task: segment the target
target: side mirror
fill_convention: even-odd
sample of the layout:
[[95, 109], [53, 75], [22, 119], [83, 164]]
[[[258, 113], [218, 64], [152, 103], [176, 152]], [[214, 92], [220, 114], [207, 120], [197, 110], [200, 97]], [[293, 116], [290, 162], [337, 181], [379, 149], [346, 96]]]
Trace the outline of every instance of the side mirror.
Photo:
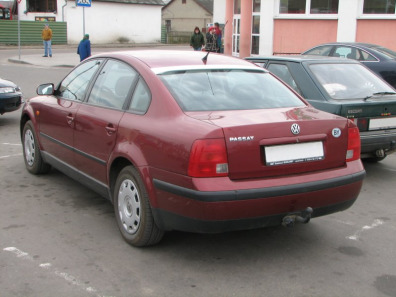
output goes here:
[[54, 93], [54, 84], [52, 83], [46, 83], [48, 84], [43, 84], [38, 86], [36, 91], [38, 95], [53, 95]]

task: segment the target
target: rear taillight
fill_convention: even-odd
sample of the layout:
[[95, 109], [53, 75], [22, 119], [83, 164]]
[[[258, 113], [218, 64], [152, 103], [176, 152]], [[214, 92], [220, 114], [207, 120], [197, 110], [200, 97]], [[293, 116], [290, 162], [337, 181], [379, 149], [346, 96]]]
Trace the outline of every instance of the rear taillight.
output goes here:
[[188, 175], [192, 177], [209, 177], [228, 176], [228, 163], [226, 147], [224, 139], [206, 139], [204, 140], [196, 140], [193, 144], [191, 151], [190, 156], [188, 171]]
[[348, 122], [348, 146], [346, 156], [346, 160], [347, 162], [359, 159], [360, 158], [361, 148], [361, 143], [359, 131], [358, 127], [355, 126], [352, 122]]

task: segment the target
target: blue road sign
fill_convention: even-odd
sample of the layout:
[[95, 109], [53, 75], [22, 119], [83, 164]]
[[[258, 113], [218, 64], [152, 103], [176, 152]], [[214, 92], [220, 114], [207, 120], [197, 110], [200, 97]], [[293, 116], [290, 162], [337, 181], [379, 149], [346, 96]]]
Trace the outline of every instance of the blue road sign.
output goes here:
[[79, 6], [87, 7], [91, 7], [91, 0], [76, 0], [76, 5]]

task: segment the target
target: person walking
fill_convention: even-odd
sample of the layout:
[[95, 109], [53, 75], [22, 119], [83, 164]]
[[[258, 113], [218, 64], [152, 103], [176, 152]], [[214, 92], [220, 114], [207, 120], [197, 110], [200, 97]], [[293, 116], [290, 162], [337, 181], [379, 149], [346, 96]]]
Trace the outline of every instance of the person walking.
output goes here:
[[77, 54], [81, 55], [80, 56], [80, 61], [82, 61], [87, 58], [91, 56], [91, 46], [89, 38], [89, 34], [85, 34], [83, 38], [80, 42], [77, 49]]
[[201, 51], [203, 46], [205, 45], [205, 42], [203, 34], [201, 33], [199, 28], [197, 27], [195, 27], [194, 32], [191, 37], [190, 40], [190, 45], [194, 50], [195, 51]]
[[216, 35], [216, 52], [220, 53], [221, 52], [222, 42], [222, 32], [220, 28], [219, 23], [217, 23], [217, 22], [213, 24], [215, 25], [208, 28], [208, 32], [209, 32]]
[[49, 26], [48, 24], [45, 24], [44, 28], [42, 31], [42, 36], [44, 47], [44, 56], [42, 57], [52, 57], [52, 43], [51, 45], [52, 37], [52, 31]]

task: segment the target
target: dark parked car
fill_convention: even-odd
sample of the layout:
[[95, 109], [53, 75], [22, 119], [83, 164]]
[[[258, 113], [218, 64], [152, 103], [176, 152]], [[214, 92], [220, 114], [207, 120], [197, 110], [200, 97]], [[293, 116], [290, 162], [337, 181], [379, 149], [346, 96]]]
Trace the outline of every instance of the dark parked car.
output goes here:
[[396, 148], [396, 93], [389, 85], [367, 68], [355, 60], [312, 56], [289, 56], [281, 57], [273, 56], [271, 57], [252, 57], [246, 59], [269, 70], [280, 78], [306, 99], [314, 106], [319, 109], [349, 118], [359, 127], [361, 139], [361, 157], [377, 161], [384, 159], [386, 155], [394, 152]]
[[343, 210], [351, 206], [359, 194], [365, 173], [360, 158], [359, 129], [349, 120], [315, 109], [267, 71], [243, 60], [212, 53], [181, 51], [130, 51], [102, 54], [87, 59], [68, 74], [57, 87], [50, 83], [38, 87], [38, 96], [27, 101], [23, 109], [20, 128], [26, 169], [33, 174], [46, 173], [52, 166], [71, 176], [112, 201], [120, 231], [126, 241], [135, 246], [156, 244], [167, 230], [177, 230], [212, 233], [284, 224], [291, 225], [297, 221], [308, 222], [311, 218]]
[[0, 78], [0, 113], [1, 115], [5, 113], [5, 112], [9, 112], [17, 110], [21, 107], [22, 101], [22, 93], [19, 87], [14, 83], [10, 81], [6, 80]]
[[325, 56], [342, 57], [357, 60], [382, 77], [386, 81], [396, 89], [396, 52], [384, 47], [378, 45], [365, 43], [349, 42], [351, 43], [332, 43], [322, 44], [317, 46], [302, 53], [305, 55], [318, 55]]

